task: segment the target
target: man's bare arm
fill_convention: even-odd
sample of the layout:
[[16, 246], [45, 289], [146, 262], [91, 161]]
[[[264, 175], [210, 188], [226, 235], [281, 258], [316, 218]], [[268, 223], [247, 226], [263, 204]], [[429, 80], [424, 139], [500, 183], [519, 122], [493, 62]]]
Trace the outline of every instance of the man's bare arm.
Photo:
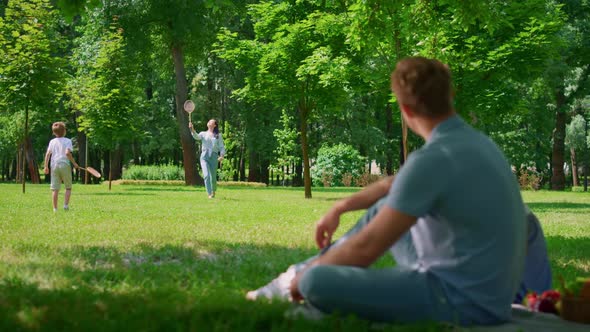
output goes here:
[[353, 235], [341, 244], [330, 249], [310, 263], [304, 270], [299, 272], [292, 281], [290, 287], [291, 296], [295, 302], [303, 299], [299, 291], [299, 280], [306, 269], [316, 265], [337, 265], [367, 267], [374, 262], [388, 249], [406, 232], [415, 224], [417, 218], [398, 211], [387, 206], [383, 206], [368, 225], [364, 227], [361, 231]]
[[357, 233], [353, 235], [340, 245], [332, 248], [314, 262], [314, 264], [345, 265], [352, 266], [367, 267], [373, 263], [403, 235], [407, 231], [415, 224], [417, 218], [384, 205], [367, 226]]
[[336, 208], [341, 214], [346, 212], [359, 210], [368, 208], [388, 193], [394, 178], [394, 176], [389, 176], [368, 186], [362, 190], [352, 195], [337, 202], [333, 208]]
[[346, 198], [342, 199], [335, 203], [332, 207], [318, 222], [316, 226], [316, 232], [315, 236], [318, 247], [323, 248], [329, 245], [333, 234], [338, 227], [341, 215], [346, 212], [359, 210], [368, 208], [388, 193], [394, 177], [390, 176], [370, 185], [364, 189]]

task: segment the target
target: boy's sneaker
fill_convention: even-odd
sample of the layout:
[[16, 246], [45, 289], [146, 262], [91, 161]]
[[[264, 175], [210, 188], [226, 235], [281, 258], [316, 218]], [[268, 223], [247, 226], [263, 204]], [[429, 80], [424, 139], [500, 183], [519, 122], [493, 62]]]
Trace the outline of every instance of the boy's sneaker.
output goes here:
[[57, 208], [53, 208], [53, 212], [56, 213], [58, 211]]
[[64, 211], [69, 211], [69, 206], [68, 205], [64, 205]]
[[256, 290], [250, 291], [246, 295], [246, 299], [251, 300], [267, 299], [268, 300], [276, 299], [286, 301], [291, 301], [290, 288], [291, 281], [292, 281], [296, 274], [296, 270], [294, 265], [291, 265], [286, 272], [282, 273], [276, 278], [266, 285]]

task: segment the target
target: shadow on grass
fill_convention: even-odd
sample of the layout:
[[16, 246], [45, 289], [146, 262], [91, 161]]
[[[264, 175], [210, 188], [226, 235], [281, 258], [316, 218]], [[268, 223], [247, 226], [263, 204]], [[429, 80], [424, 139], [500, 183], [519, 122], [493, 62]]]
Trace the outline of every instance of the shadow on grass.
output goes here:
[[554, 277], [554, 287], [558, 286], [557, 279], [560, 275], [566, 280], [573, 280], [577, 277], [584, 276], [590, 276], [590, 238], [586, 237], [579, 237], [575, 238], [559, 236], [549, 236], [546, 238], [547, 244], [547, 248]]
[[[45, 331], [280, 331], [370, 331], [370, 323], [349, 317], [338, 319], [333, 317], [318, 323], [285, 319], [283, 313], [291, 305], [284, 303], [247, 302], [244, 298], [245, 292], [266, 284], [293, 263], [301, 261], [317, 253], [314, 249], [291, 248], [273, 245], [258, 245], [217, 241], [204, 241], [173, 245], [156, 246], [146, 243], [125, 249], [101, 246], [74, 246], [55, 250], [45, 245], [25, 245], [15, 247], [16, 257], [25, 257], [13, 263], [3, 262], [2, 270], [7, 272], [0, 276], [0, 331], [40, 330]], [[554, 273], [562, 274], [566, 278], [587, 273], [578, 263], [587, 261], [590, 250], [590, 239], [550, 236], [547, 241]], [[441, 327], [433, 324], [419, 325], [384, 325], [381, 331], [437, 331]]]
[[[311, 322], [300, 319], [284, 319], [284, 312], [292, 305], [287, 303], [248, 302], [244, 297], [246, 291], [264, 285], [293, 263], [315, 254], [315, 250], [295, 249], [277, 246], [262, 246], [216, 242], [204, 242], [175, 246], [169, 245], [157, 247], [146, 244], [139, 245], [128, 250], [98, 246], [80, 246], [51, 251], [45, 246], [24, 246], [16, 249], [22, 257], [43, 253], [48, 255], [47, 263], [39, 263], [38, 256], [34, 263], [15, 265], [10, 277], [0, 277], [0, 331], [34, 330], [51, 331], [276, 331], [369, 331], [370, 323], [352, 317], [342, 318], [331, 317], [321, 322]], [[417, 329], [415, 325], [399, 326], [386, 326], [381, 330], [424, 330], [424, 323]], [[30, 275], [45, 276], [44, 286], [30, 280]]]
[[[269, 264], [286, 258], [294, 260], [309, 255], [308, 251], [274, 247], [260, 247], [248, 245], [229, 245], [222, 243], [204, 243], [185, 246], [168, 246], [156, 247], [144, 244], [125, 251], [111, 247], [92, 246], [88, 247], [81, 246], [63, 249], [49, 255], [46, 264], [36, 262], [13, 267], [15, 271], [27, 270], [20, 278], [12, 271], [11, 277], [0, 277], [0, 331], [34, 330], [55, 331], [204, 331], [212, 330], [231, 331], [292, 330], [294, 326], [303, 324], [300, 332], [314, 328], [310, 323], [287, 321], [282, 317], [287, 304], [252, 303], [244, 299], [245, 291], [268, 281], [286, 267], [279, 263]], [[59, 287], [42, 286], [26, 279], [31, 275], [56, 277]], [[48, 247], [27, 245], [16, 249], [25, 257], [47, 251]]]

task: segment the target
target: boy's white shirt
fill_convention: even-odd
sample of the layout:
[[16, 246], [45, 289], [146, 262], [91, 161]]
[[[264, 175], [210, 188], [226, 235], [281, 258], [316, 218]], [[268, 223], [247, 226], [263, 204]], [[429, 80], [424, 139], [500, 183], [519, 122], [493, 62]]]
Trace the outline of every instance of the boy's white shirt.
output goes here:
[[67, 155], [68, 150], [71, 153], [73, 149], [72, 143], [70, 139], [65, 137], [58, 137], [51, 140], [48, 146], [47, 150], [51, 155], [51, 169], [55, 168], [58, 164], [58, 163], [69, 162]]

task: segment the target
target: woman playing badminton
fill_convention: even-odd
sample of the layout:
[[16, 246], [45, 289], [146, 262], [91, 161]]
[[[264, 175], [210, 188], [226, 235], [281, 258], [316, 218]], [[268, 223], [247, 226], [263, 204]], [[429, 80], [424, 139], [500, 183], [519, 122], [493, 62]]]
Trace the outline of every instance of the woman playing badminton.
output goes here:
[[207, 193], [209, 198], [214, 198], [217, 185], [217, 164], [223, 160], [225, 153], [225, 149], [222, 136], [219, 132], [217, 120], [212, 119], [207, 122], [208, 130], [197, 133], [193, 127], [192, 122], [189, 122], [189, 128], [194, 139], [202, 141], [202, 150], [200, 158], [200, 162], [203, 172], [203, 176]]

